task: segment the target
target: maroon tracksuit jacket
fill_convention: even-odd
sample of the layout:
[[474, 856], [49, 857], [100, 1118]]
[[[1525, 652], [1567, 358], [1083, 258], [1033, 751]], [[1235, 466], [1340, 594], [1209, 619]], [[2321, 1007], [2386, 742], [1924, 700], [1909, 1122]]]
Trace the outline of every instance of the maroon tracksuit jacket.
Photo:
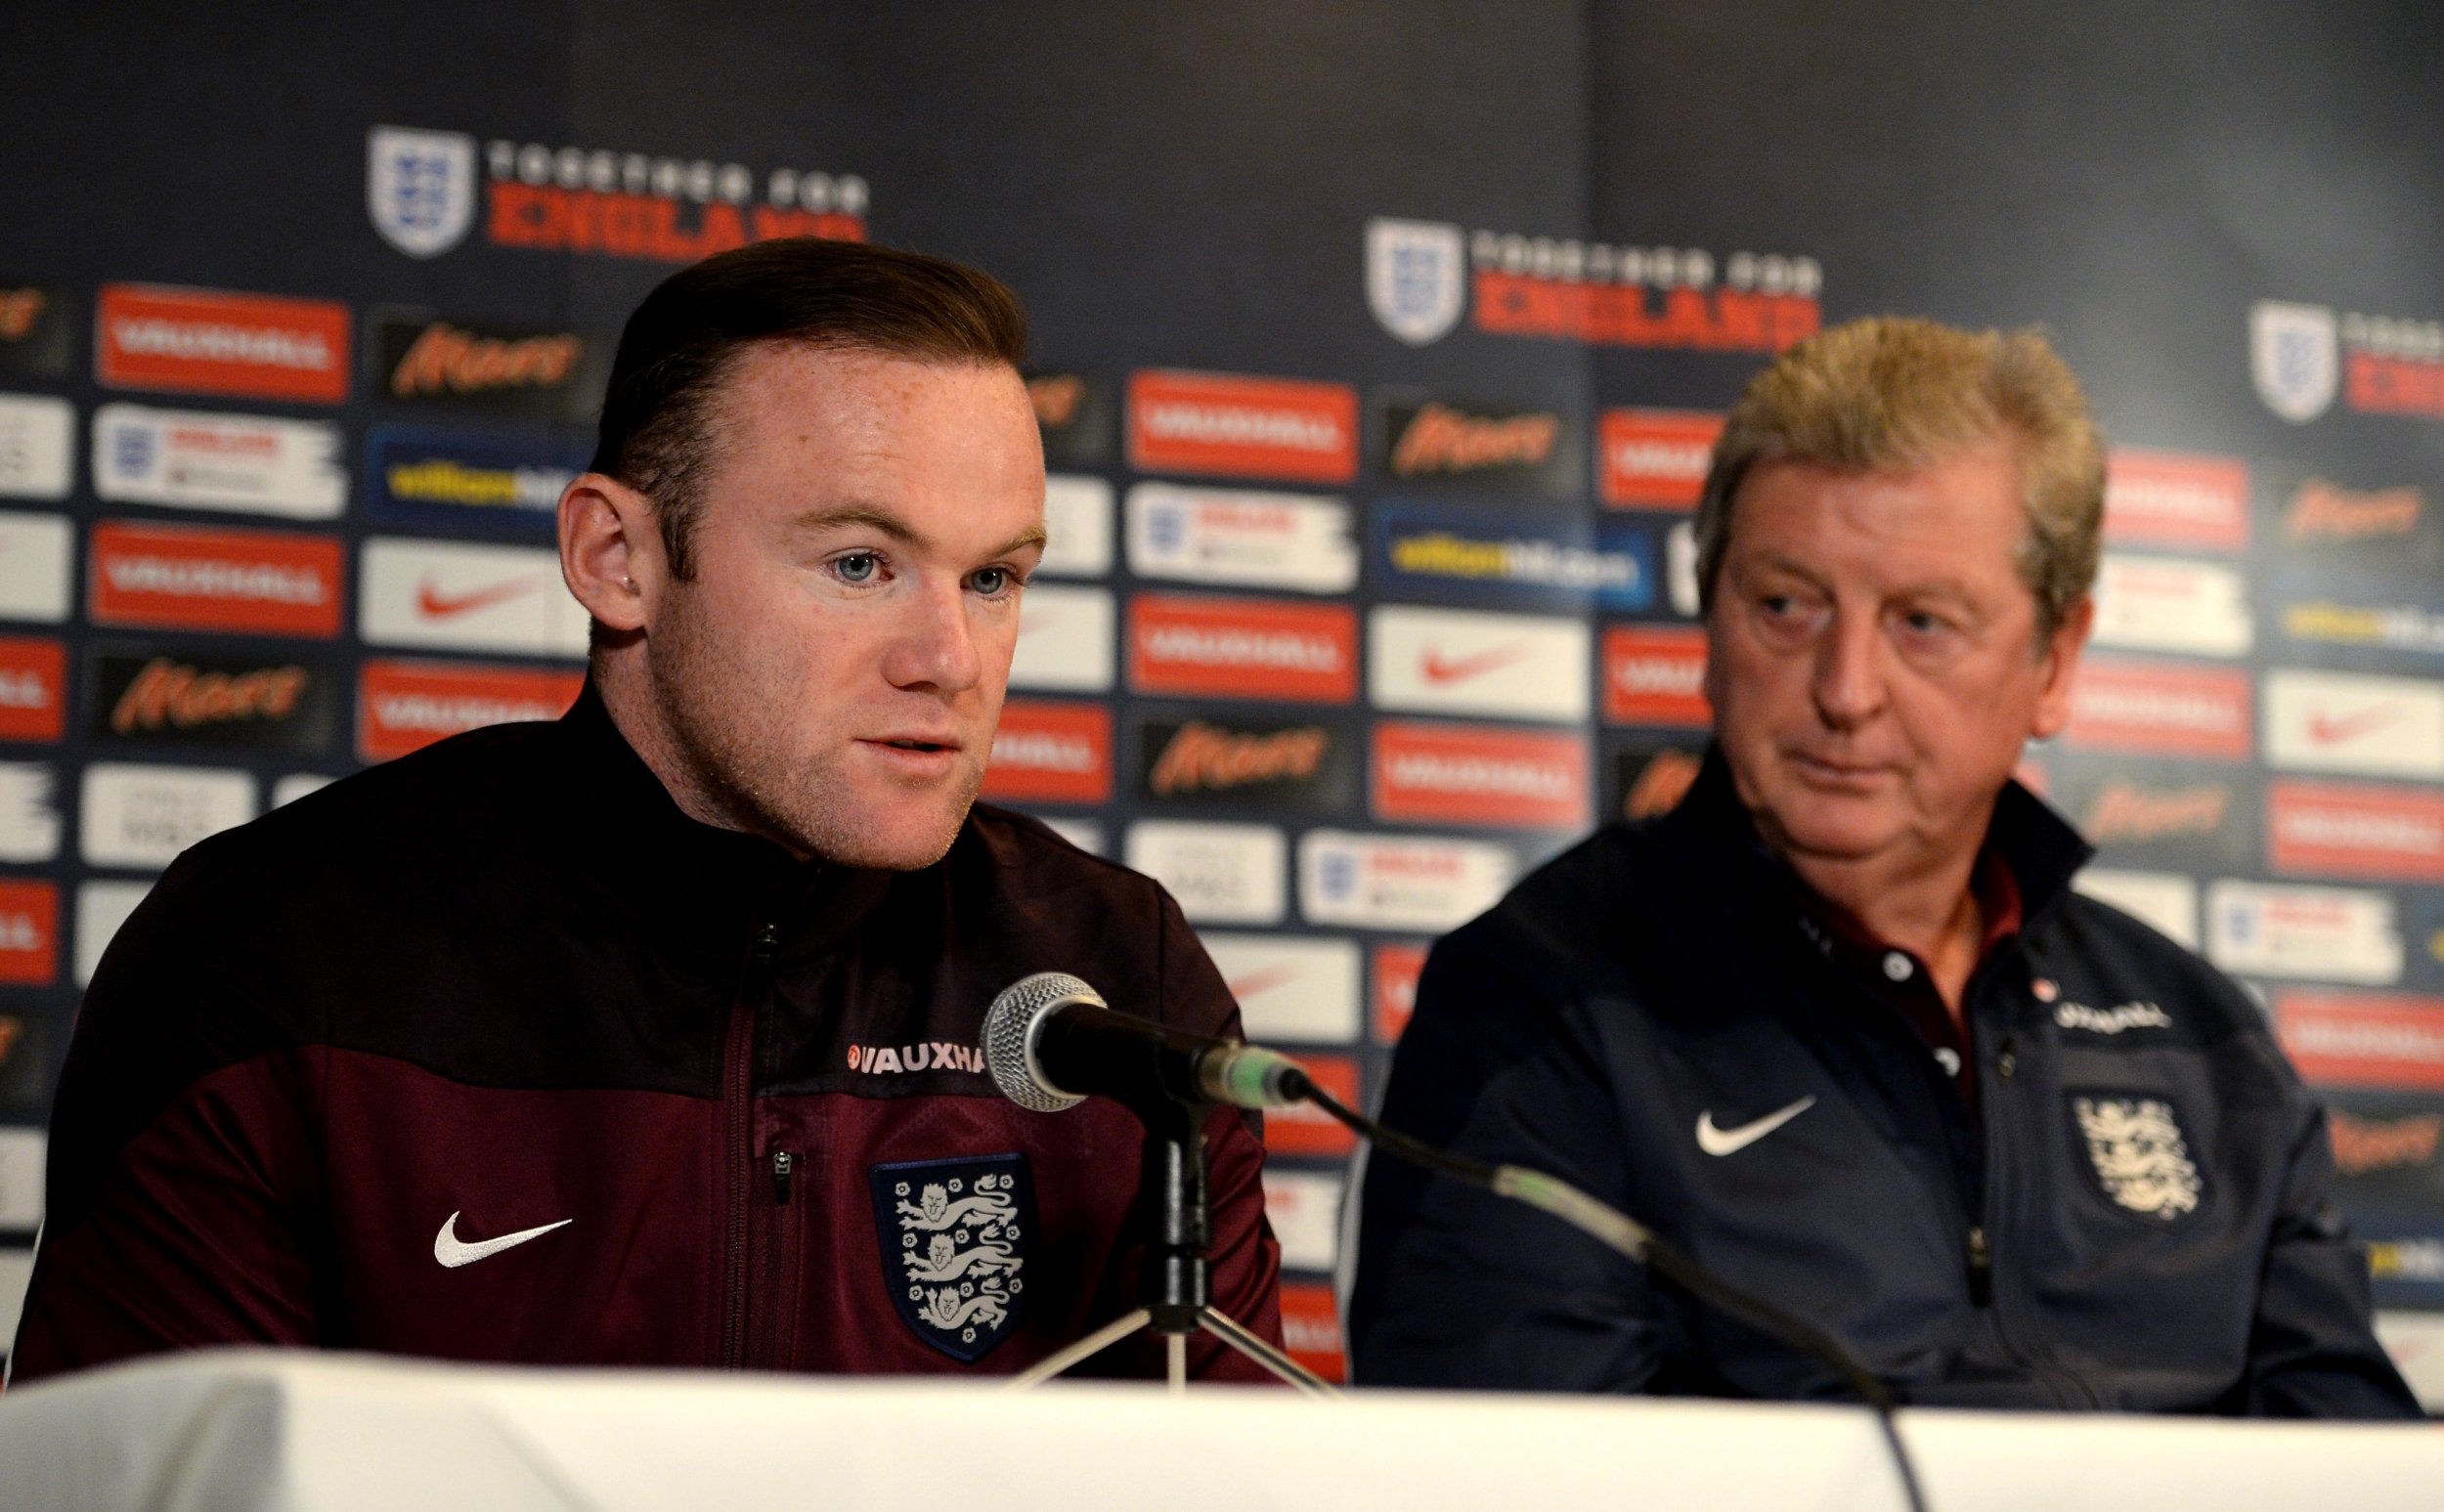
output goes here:
[[[980, 806], [940, 864], [910, 874], [794, 863], [776, 845], [687, 820], [588, 693], [562, 722], [483, 729], [338, 784], [187, 852], [121, 930], [93, 980], [63, 1075], [50, 1148], [49, 1212], [11, 1367], [18, 1381], [152, 1352], [232, 1342], [298, 1344], [476, 1361], [908, 1372], [1013, 1372], [1134, 1306], [1141, 1126], [1102, 1098], [1058, 1114], [1029, 1113], [998, 1096], [974, 1053], [982, 1013], [1002, 986], [1038, 970], [1074, 972], [1120, 1008], [1210, 1034], [1236, 1034], [1237, 1008], [1172, 901], [1152, 881], [1074, 849], [1030, 819]], [[1235, 1114], [1210, 1122], [1216, 1305], [1278, 1341], [1278, 1251], [1262, 1217], [1259, 1139]], [[1107, 1355], [1103, 1367], [1155, 1373], [1159, 1353], [1144, 1344]], [[1254, 1376], [1201, 1340], [1191, 1359], [1203, 1375]]]

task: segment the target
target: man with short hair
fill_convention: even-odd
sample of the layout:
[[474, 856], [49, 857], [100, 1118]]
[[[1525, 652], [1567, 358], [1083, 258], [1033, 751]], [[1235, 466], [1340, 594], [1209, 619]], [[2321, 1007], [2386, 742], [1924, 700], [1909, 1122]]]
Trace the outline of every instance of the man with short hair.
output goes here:
[[[2184, 948], [2069, 886], [2090, 849], [2012, 776], [2026, 741], [2059, 732], [2091, 620], [2104, 478], [2102, 450], [2073, 378], [2042, 340], [1884, 318], [1829, 330], [1778, 358], [1727, 415], [1696, 519], [1715, 745], [1688, 795], [1665, 817], [1600, 831], [1432, 950], [1388, 1087], [1384, 1122], [1473, 1156], [1555, 1171], [1642, 1220], [1719, 1277], [1816, 1322], [1911, 1403], [2383, 1417], [2418, 1409], [2371, 1333], [2366, 1266], [2327, 1196], [2333, 1168], [2322, 1117], [2242, 991]], [[1349, 1330], [1354, 1373], [1365, 1382], [1800, 1399], [1846, 1395], [1827, 1367], [1673, 1290], [1572, 1230], [1481, 1193], [1375, 1160], [1365, 1177]]]
[[[998, 1095], [976, 1049], [982, 1015], [1000, 988], [1040, 970], [1075, 972], [1120, 1007], [1206, 1034], [1236, 1034], [1236, 1006], [1173, 902], [1151, 881], [1071, 847], [1034, 820], [975, 803], [1001, 707], [1025, 583], [1044, 547], [1042, 454], [1021, 376], [1025, 316], [1000, 283], [954, 263], [851, 244], [793, 239], [728, 252], [666, 280], [630, 320], [614, 366], [595, 458], [559, 503], [562, 571], [596, 626], [588, 687], [563, 720], [480, 729], [334, 786], [187, 852], [121, 930], [92, 982], [56, 1103], [47, 1221], [12, 1365], [19, 1381], [146, 1353], [229, 1342], [309, 1345], [496, 1361], [738, 1366], [817, 1371], [1017, 1371], [1136, 1306], [1140, 1130], [1134, 1115], [1103, 1098], [1055, 1115], [1026, 1111]], [[1247, 1121], [1210, 1121], [1215, 1306], [1278, 1341], [1278, 1253], [1262, 1219], [1259, 1142]], [[1249, 1378], [1254, 1368], [1198, 1339], [1193, 1371]], [[1102, 1368], [1157, 1372], [1157, 1349], [1144, 1340], [1101, 1359]]]

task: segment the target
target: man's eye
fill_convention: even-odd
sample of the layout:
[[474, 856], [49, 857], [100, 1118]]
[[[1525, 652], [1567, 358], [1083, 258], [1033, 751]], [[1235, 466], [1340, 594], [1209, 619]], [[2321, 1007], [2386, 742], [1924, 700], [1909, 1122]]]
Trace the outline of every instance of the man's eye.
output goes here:
[[971, 583], [977, 592], [988, 597], [1000, 597], [1016, 584], [1015, 575], [1007, 568], [992, 567], [981, 569], [972, 576]]
[[853, 583], [863, 583], [873, 581], [879, 571], [879, 558], [872, 553], [856, 553], [837, 559], [834, 564], [834, 570], [843, 581]]

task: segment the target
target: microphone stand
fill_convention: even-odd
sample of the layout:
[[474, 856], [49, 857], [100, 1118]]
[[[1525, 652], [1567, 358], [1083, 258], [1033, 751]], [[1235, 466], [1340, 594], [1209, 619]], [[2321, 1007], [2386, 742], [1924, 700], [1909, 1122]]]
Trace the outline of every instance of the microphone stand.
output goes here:
[[1336, 1389], [1212, 1305], [1209, 1251], [1211, 1231], [1202, 1118], [1208, 1106], [1158, 1097], [1129, 1103], [1145, 1125], [1143, 1206], [1150, 1237], [1139, 1276], [1140, 1307], [1012, 1377], [1009, 1390], [1030, 1389], [1061, 1374], [1121, 1340], [1144, 1329], [1165, 1340], [1168, 1387], [1175, 1395], [1186, 1391], [1187, 1340], [1202, 1331], [1307, 1395], [1337, 1396]]

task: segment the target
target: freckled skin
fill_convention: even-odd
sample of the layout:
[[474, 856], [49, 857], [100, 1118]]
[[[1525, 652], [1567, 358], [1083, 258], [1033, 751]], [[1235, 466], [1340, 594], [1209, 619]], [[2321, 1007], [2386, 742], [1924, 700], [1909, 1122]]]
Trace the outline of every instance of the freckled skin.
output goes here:
[[[597, 672], [614, 718], [685, 810], [703, 822], [767, 836], [802, 855], [896, 870], [928, 866], [945, 852], [982, 784], [1017, 635], [1020, 587], [1041, 554], [1044, 475], [1035, 420], [1021, 378], [1005, 367], [938, 364], [774, 344], [748, 353], [724, 388], [716, 456], [691, 547], [695, 577], [672, 579], [652, 531], [630, 529], [623, 570], [635, 581], [637, 630], [603, 655]], [[895, 736], [945, 748], [919, 753], [890, 746]]]
[[1707, 688], [1719, 742], [1739, 794], [1768, 844], [1811, 887], [1884, 939], [1930, 950], [1941, 935], [1977, 928], [1967, 885], [1996, 800], [2029, 739], [2053, 735], [2069, 720], [2071, 681], [2093, 613], [2082, 599], [2050, 636], [2038, 636], [2036, 600], [2014, 567], [2024, 529], [2016, 450], [1997, 439], [1911, 473], [1851, 472], [1793, 462], [1763, 463], [1742, 482], [1708, 616]]

